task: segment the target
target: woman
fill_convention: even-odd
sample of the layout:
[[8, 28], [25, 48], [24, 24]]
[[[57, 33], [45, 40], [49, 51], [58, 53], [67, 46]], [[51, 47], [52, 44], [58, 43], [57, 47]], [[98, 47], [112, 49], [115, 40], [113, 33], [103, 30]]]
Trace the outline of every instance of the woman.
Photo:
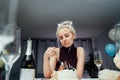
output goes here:
[[84, 68], [84, 49], [81, 47], [77, 47], [77, 49], [74, 45], [74, 40], [76, 37], [76, 32], [72, 25], [72, 21], [63, 21], [65, 22], [60, 22], [62, 23], [58, 24], [58, 27], [56, 33], [57, 38], [60, 42], [62, 46], [61, 48], [51, 47], [50, 47], [45, 51], [44, 56], [43, 70], [45, 78], [50, 78], [52, 73], [56, 68], [58, 63], [61, 62], [66, 62], [67, 66], [67, 67], [72, 66], [75, 68], [76, 68], [77, 72], [77, 75], [76, 75], [79, 79], [83, 77], [82, 76]]

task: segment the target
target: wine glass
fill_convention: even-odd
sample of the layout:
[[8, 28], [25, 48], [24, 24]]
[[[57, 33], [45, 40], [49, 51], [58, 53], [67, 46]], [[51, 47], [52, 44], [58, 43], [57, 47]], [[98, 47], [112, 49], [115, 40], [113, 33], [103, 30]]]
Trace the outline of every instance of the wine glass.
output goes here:
[[5, 64], [6, 75], [5, 78], [7, 80], [9, 80], [9, 76], [10, 76], [11, 69], [16, 60], [20, 57], [21, 51], [21, 37], [20, 32], [21, 34], [20, 30], [21, 31], [19, 27], [17, 27], [14, 25], [9, 25], [4, 27], [6, 28], [3, 30], [3, 35], [1, 36], [3, 40], [1, 40], [7, 42], [8, 40], [8, 43], [7, 44], [1, 52], [0, 55], [1, 58]]
[[101, 66], [103, 62], [101, 54], [101, 51], [97, 50], [95, 51], [94, 52], [94, 64], [97, 66], [98, 70], [99, 72], [101, 67]]
[[[1, 52], [7, 44], [8, 44], [12, 42], [13, 42], [14, 38], [13, 36], [8, 36], [9, 35], [13, 35], [13, 31], [11, 31], [15, 29], [14, 28], [16, 21], [16, 15], [18, 3], [18, 0], [0, 0], [0, 54]], [[7, 38], [9, 37], [9, 39]], [[7, 32], [8, 31], [10, 32]]]

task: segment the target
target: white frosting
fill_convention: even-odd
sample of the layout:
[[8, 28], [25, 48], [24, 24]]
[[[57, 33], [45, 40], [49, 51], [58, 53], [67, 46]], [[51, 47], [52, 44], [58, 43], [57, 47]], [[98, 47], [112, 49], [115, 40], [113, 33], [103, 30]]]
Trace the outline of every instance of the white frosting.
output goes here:
[[120, 74], [120, 72], [118, 71], [106, 69], [100, 71], [98, 76], [99, 80], [119, 80]]
[[[69, 70], [67, 69], [65, 70], [58, 71], [55, 73], [54, 71], [53, 74], [53, 78], [50, 80], [78, 80], [77, 76], [75, 75], [77, 74], [75, 69], [73, 72], [73, 70]], [[55, 75], [56, 73], [56, 76], [54, 76]]]
[[77, 79], [76, 73], [76, 69], [75, 71], [71, 70], [61, 70], [63, 71], [58, 71], [57, 74], [57, 76], [59, 80], [68, 79], [70, 80]]
[[120, 53], [117, 53], [113, 60], [116, 66], [116, 67], [120, 69]]

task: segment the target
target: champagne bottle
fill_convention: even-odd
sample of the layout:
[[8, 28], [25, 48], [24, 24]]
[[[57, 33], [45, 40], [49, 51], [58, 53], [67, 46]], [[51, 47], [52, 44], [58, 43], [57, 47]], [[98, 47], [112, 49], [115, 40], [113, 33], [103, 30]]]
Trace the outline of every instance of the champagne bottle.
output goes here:
[[30, 40], [27, 40], [27, 48], [25, 56], [24, 55], [23, 59], [21, 63], [20, 76], [20, 80], [34, 80], [35, 76], [35, 64], [32, 53], [32, 40], [28, 39]]

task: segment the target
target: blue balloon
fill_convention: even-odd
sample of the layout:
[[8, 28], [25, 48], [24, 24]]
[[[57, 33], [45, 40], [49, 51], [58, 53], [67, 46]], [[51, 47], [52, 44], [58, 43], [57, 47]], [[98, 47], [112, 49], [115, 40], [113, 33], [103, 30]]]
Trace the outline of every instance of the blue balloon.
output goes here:
[[110, 43], [106, 45], [105, 48], [105, 52], [111, 57], [115, 56], [116, 50], [116, 49], [115, 45], [114, 45]]

